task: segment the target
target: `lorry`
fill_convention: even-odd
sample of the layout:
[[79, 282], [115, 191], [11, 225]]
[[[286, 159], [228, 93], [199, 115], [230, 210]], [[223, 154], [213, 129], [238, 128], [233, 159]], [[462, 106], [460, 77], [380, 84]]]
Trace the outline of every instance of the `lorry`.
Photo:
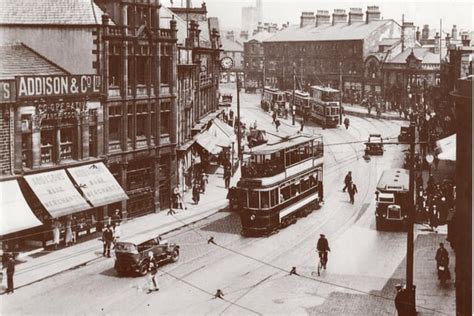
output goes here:
[[410, 206], [409, 181], [409, 171], [405, 169], [390, 169], [388, 170], [384, 170], [378, 182], [376, 189], [376, 211], [375, 209], [376, 227], [377, 230], [384, 230], [401, 229], [405, 228], [408, 216], [408, 209]]

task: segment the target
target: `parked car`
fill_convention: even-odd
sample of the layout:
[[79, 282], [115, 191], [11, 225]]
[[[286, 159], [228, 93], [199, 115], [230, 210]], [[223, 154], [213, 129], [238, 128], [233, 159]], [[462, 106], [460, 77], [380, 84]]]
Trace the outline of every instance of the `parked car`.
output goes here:
[[382, 138], [380, 134], [370, 134], [368, 140], [366, 144], [365, 153], [367, 155], [383, 155], [383, 142]]
[[400, 133], [398, 137], [398, 141], [404, 143], [408, 143], [410, 140], [410, 128], [408, 127], [402, 127], [404, 126], [400, 127]]
[[221, 97], [221, 101], [219, 102], [219, 106], [222, 107], [230, 107], [232, 105], [232, 101], [233, 97], [232, 94], [222, 94]]
[[123, 275], [128, 272], [135, 272], [142, 276], [147, 273], [148, 265], [148, 252], [152, 251], [156, 260], [160, 264], [171, 262], [175, 262], [179, 260], [180, 251], [178, 245], [164, 241], [163, 242], [159, 236], [143, 242], [140, 242], [133, 239], [116, 242], [115, 249], [116, 258], [114, 267], [118, 275]]

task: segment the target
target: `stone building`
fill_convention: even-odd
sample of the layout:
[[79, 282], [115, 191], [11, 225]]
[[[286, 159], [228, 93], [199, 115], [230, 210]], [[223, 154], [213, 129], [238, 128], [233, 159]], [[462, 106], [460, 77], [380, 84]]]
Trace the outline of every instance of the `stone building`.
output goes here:
[[221, 39], [221, 49], [220, 58], [228, 57], [232, 58], [234, 62], [233, 67], [226, 72], [222, 73], [224, 80], [233, 82], [236, 78], [236, 74], [241, 74], [244, 69], [244, 49], [243, 45], [236, 41], [231, 37], [225, 37]]
[[344, 95], [349, 90], [364, 97], [366, 83], [364, 75], [365, 61], [371, 52], [377, 51], [379, 43], [385, 38], [400, 38], [401, 26], [393, 20], [380, 20], [381, 14], [377, 6], [368, 6], [365, 17], [360, 8], [352, 8], [347, 15], [345, 10], [335, 9], [331, 19], [328, 11], [320, 10], [314, 16], [314, 12], [303, 12], [299, 25], [290, 26], [271, 37], [263, 41], [265, 58], [266, 83], [274, 85], [282, 89], [291, 89], [293, 85], [292, 77], [294, 71], [305, 87], [317, 84], [322, 84], [337, 88], [342, 86]]
[[261, 87], [263, 83], [263, 79], [264, 51], [263, 41], [269, 38], [275, 34], [275, 32], [263, 31], [256, 33], [244, 42], [244, 65], [245, 81], [257, 82], [259, 87]]

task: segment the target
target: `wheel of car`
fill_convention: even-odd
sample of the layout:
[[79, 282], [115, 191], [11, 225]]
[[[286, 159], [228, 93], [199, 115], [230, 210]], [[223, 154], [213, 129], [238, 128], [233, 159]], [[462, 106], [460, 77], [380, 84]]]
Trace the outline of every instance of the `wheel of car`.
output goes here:
[[148, 270], [148, 264], [147, 266], [146, 262], [143, 262], [140, 266], [138, 273], [142, 276], [146, 275]]
[[173, 262], [177, 262], [179, 259], [179, 251], [178, 249], [174, 249], [172, 253], [171, 252], [170, 260]]

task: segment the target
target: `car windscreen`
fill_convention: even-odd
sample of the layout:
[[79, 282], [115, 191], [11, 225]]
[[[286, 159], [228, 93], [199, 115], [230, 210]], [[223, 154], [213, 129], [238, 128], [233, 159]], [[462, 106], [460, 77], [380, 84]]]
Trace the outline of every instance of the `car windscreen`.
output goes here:
[[135, 244], [129, 243], [117, 243], [116, 245], [116, 249], [114, 250], [121, 252], [136, 252], [137, 250], [137, 248]]

